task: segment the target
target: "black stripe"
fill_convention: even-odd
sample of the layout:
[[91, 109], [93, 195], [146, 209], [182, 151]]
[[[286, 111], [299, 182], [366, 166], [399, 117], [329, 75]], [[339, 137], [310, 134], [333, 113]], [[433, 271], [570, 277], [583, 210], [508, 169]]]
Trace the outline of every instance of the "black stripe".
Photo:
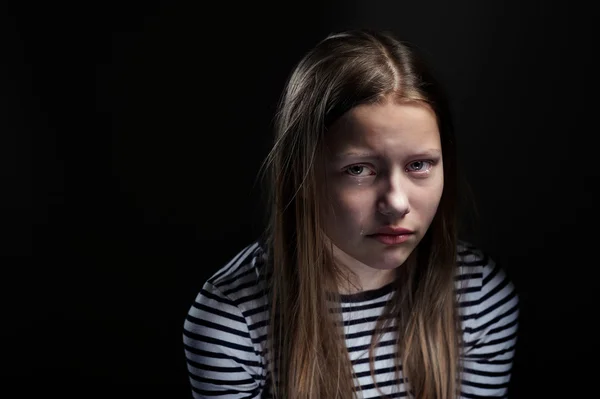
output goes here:
[[[400, 381], [390, 380], [389, 381], [377, 382], [377, 386], [380, 387], [384, 387], [394, 385], [396, 385], [404, 382], [404, 380], [400, 378]], [[361, 390], [367, 390], [376, 388], [374, 383], [368, 383], [370, 384], [360, 385]], [[404, 394], [401, 396], [407, 396], [406, 393], [402, 392]]]
[[517, 326], [518, 324], [518, 318], [514, 318], [516, 319], [509, 323], [490, 330], [488, 331], [488, 335], [492, 335]]
[[246, 265], [251, 262], [252, 259], [260, 248], [258, 245], [259, 244], [255, 242], [248, 247], [255, 247], [247, 253], [244, 260], [237, 263], [239, 264], [234, 268], [233, 268], [228, 272], [233, 276], [239, 270]]
[[[192, 306], [197, 309], [219, 316], [229, 319], [236, 322], [245, 323], [245, 318], [240, 316], [234, 315], [230, 313], [220, 310], [216, 308], [210, 307], [198, 302], [194, 302]], [[194, 317], [192, 316], [188, 314], [189, 317]]]
[[[242, 330], [242, 331], [236, 329], [212, 322], [205, 320], [199, 319], [193, 316], [187, 315], [185, 319], [196, 325], [203, 326], [220, 332], [232, 334], [250, 340], [251, 338], [248, 332]], [[191, 334], [196, 335], [190, 330], [183, 329], [187, 331]]]
[[191, 339], [201, 342], [212, 344], [222, 347], [226, 347], [231, 349], [238, 350], [251, 353], [256, 353], [255, 348], [247, 346], [233, 343], [226, 341], [203, 335], [190, 332], [184, 329], [184, 335]]
[[236, 306], [235, 302], [231, 300], [227, 297], [221, 297], [214, 294], [202, 288], [200, 292], [201, 295], [209, 299], [212, 299], [221, 303], [223, 303], [231, 306], [236, 307]]
[[[475, 394], [470, 393], [466, 393], [461, 391], [461, 397], [467, 399], [489, 399], [490, 397], [489, 395], [483, 396]], [[504, 396], [494, 396], [494, 398], [507, 398], [506, 394], [502, 395]]]
[[[348, 347], [348, 352], [353, 352], [362, 351], [367, 349], [370, 347], [370, 343], [368, 344], [351, 347]], [[390, 346], [395, 344], [395, 340], [388, 340], [386, 341], [380, 341], [376, 346], [376, 348]]]
[[402, 392], [395, 392], [391, 394], [385, 395], [386, 398], [394, 398], [407, 397], [408, 395], [408, 393], [404, 391]]
[[[495, 338], [489, 341], [484, 341], [480, 343], [477, 342], [482, 341], [478, 338], [472, 341], [466, 342], [465, 341], [464, 346], [472, 349], [477, 348], [481, 348], [485, 346], [494, 345], [508, 341], [517, 337], [517, 331], [515, 330], [509, 335], [503, 336], [499, 338]], [[489, 333], [485, 335], [486, 339], [492, 338], [492, 334]]]
[[455, 290], [456, 293], [461, 295], [463, 294], [479, 292], [481, 289], [481, 287], [476, 286], [472, 286], [470, 287], [465, 287], [459, 288]]
[[[374, 362], [385, 360], [393, 359], [396, 355], [395, 353], [388, 353], [390, 354], [379, 355], [374, 357]], [[351, 362], [353, 366], [365, 363], [369, 363], [369, 359], [367, 358], [359, 358], [361, 359], [356, 359], [351, 361]]]
[[[217, 287], [220, 288], [228, 286], [234, 283], [238, 280], [241, 279], [249, 274], [254, 274], [255, 272], [253, 268], [247, 268], [246, 270], [238, 275], [234, 275], [226, 280], [220, 281]], [[252, 258], [250, 258], [247, 263], [250, 263], [252, 260]]]
[[184, 343], [185, 350], [193, 354], [201, 357], [205, 357], [217, 359], [228, 359], [240, 364], [246, 365], [252, 367], [262, 367], [262, 362], [258, 361], [247, 360], [241, 359], [222, 353], [214, 352], [210, 352], [198, 349], [190, 346]]
[[481, 297], [481, 302], [483, 303], [484, 302], [497, 293], [502, 290], [508, 285], [510, 284], [510, 281], [506, 275], [505, 275], [503, 280], [499, 283], [492, 289], [486, 292], [485, 287], [485, 284], [482, 288], [482, 292], [483, 291], [487, 293], [485, 295]]
[[479, 299], [474, 299], [476, 300], [464, 301], [459, 301], [458, 306], [459, 308], [474, 307], [478, 306], [481, 302], [481, 300]]
[[257, 281], [255, 280], [251, 280], [242, 284], [239, 284], [224, 292], [225, 295], [228, 295], [232, 293], [237, 293], [242, 291], [243, 289], [257, 286]]
[[[359, 338], [368, 336], [373, 335], [373, 331], [369, 330], [364, 330], [366, 331], [357, 331], [359, 332], [345, 334], [345, 338], [346, 340]], [[393, 326], [389, 326], [382, 330], [383, 334], [395, 331], [396, 328]]]
[[269, 323], [269, 319], [267, 317], [267, 319], [251, 324], [248, 325], [249, 331], [253, 331], [263, 327], [268, 327]]
[[380, 316], [372, 316], [368, 317], [364, 317], [359, 319], [357, 319], [344, 320], [343, 323], [344, 326], [350, 326], [367, 323], [371, 322], [375, 322], [379, 317]]
[[376, 299], [381, 298], [393, 292], [395, 284], [396, 283], [392, 282], [379, 288], [371, 290], [362, 291], [357, 293], [351, 294], [339, 294], [340, 302], [347, 304], [350, 303], [356, 303], [363, 302], [372, 301]]
[[[374, 373], [375, 375], [387, 373], [395, 373], [395, 368], [393, 367], [388, 367], [386, 368], [376, 369]], [[371, 371], [367, 369], [367, 371], [356, 373], [356, 377], [359, 378], [363, 377], [367, 377], [371, 375]], [[401, 378], [398, 383], [403, 383], [405, 379]], [[402, 371], [402, 367], [400, 364], [399, 370]]]
[[471, 334], [483, 330], [488, 327], [511, 315], [516, 312], [518, 312], [518, 304], [517, 302], [514, 306], [498, 316], [484, 324], [480, 326], [472, 328], [467, 327], [464, 331]]
[[197, 369], [207, 370], [212, 371], [218, 372], [229, 373], [243, 372], [245, 371], [242, 367], [238, 366], [231, 367], [211, 366], [210, 366], [193, 361], [187, 358], [186, 362], [191, 366]]
[[496, 384], [492, 384], [476, 382], [471, 381], [462, 379], [461, 383], [466, 386], [470, 386], [482, 389], [499, 389], [508, 388], [509, 384], [509, 381], [505, 379], [504, 382]]
[[464, 368], [463, 371], [466, 374], [472, 375], [476, 375], [490, 377], [509, 377], [511, 374], [511, 370], [509, 367], [507, 370], [503, 371], [496, 371], [498, 372], [488, 371], [479, 370], [468, 368]]
[[247, 395], [241, 398], [242, 399], [260, 399], [262, 390], [259, 388], [258, 388]]
[[468, 314], [461, 314], [459, 318], [460, 318], [460, 320], [464, 322], [465, 321], [472, 319], [476, 319], [477, 317], [477, 313], [470, 313]]
[[500, 264], [495, 263], [494, 266], [489, 275], [485, 276], [482, 281], [482, 285], [485, 287], [501, 270], [501, 267], [498, 265]]
[[515, 348], [514, 344], [513, 346], [508, 347], [499, 351], [494, 352], [484, 353], [465, 354], [464, 358], [466, 359], [475, 360], [479, 362], [484, 362], [489, 359], [491, 360], [492, 359], [496, 357], [504, 354], [513, 352]]
[[265, 294], [264, 290], [260, 290], [253, 294], [250, 294], [246, 296], [235, 299], [234, 302], [236, 306], [240, 306], [246, 303], [247, 302], [255, 301], [261, 299]]
[[[232, 395], [245, 393], [246, 392], [232, 390], [212, 391], [201, 390], [193, 386], [192, 385], [192, 390], [196, 393], [205, 397], [216, 397], [226, 395]], [[261, 393], [260, 387], [258, 387], [249, 393], [244, 399], [259, 398]]]
[[[269, 333], [266, 333], [262, 335], [257, 337], [258, 338], [252, 338], [252, 342], [254, 345], [261, 346], [262, 342], [267, 340], [268, 334]], [[264, 350], [266, 351], [266, 347]]]
[[481, 279], [483, 275], [481, 272], [476, 272], [472, 273], [468, 273], [456, 275], [455, 278], [456, 281], [468, 280], [475, 279]]
[[475, 349], [496, 345], [510, 341], [514, 340], [517, 336], [517, 332], [515, 331], [514, 333], [508, 336], [488, 341], [489, 342], [482, 342], [474, 345], [471, 349]]
[[201, 383], [204, 383], [218, 385], [243, 385], [250, 384], [256, 382], [253, 378], [249, 378], [242, 380], [236, 380], [232, 379], [222, 380], [212, 379], [198, 376], [188, 371], [189, 378]]
[[494, 365], [512, 365], [513, 361], [512, 357], [504, 359], [496, 359], [492, 360], [488, 359], [489, 360], [483, 359], [470, 359], [467, 357], [465, 357], [464, 360], [471, 362]]
[[478, 313], [477, 317], [481, 319], [484, 316], [492, 312], [505, 304], [513, 299], [517, 296], [516, 291], [514, 288], [509, 294], [499, 301], [495, 303], [487, 308], [483, 310]]
[[262, 304], [264, 305], [257, 306], [257, 307], [242, 311], [242, 315], [246, 318], [250, 318], [250, 317], [258, 314], [267, 313], [269, 309], [269, 305], [267, 304]]
[[[389, 394], [385, 394], [384, 398], [403, 398], [408, 396], [408, 393], [404, 391], [400, 392], [396, 392]], [[391, 385], [388, 383], [378, 383], [378, 387], [384, 386]], [[367, 388], [361, 386], [362, 390], [366, 390]], [[381, 398], [380, 396], [376, 396], [372, 398]], [[355, 390], [358, 391], [358, 389]]]
[[[379, 301], [371, 304], [368, 304], [356, 306], [351, 306], [341, 307], [343, 313], [347, 313], [359, 311], [383, 308], [387, 302], [388, 301]], [[331, 310], [339, 313], [340, 309], [341, 308], [336, 308]]]

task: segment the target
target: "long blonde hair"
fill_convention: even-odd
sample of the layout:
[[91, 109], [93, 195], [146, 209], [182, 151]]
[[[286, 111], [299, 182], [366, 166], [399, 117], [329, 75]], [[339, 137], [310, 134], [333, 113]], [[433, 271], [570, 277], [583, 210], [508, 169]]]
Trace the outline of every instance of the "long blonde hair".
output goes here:
[[402, 372], [408, 392], [416, 398], [452, 399], [458, 396], [460, 381], [459, 357], [462, 333], [458, 316], [455, 288], [457, 231], [456, 222], [456, 174], [455, 141], [447, 102], [440, 88], [413, 48], [387, 32], [358, 30], [329, 35], [305, 55], [290, 75], [279, 103], [274, 125], [275, 143], [264, 164], [269, 206], [267, 224], [263, 240], [268, 254], [265, 273], [270, 315], [268, 330], [269, 388], [276, 398], [332, 398], [349, 399], [355, 397], [354, 374], [344, 339], [341, 313], [331, 312], [331, 305], [341, 303], [337, 288], [343, 277], [324, 239], [322, 216], [327, 206], [322, 194], [327, 183], [321, 167], [324, 157], [324, 138], [328, 127], [355, 105], [376, 103], [386, 98], [424, 102], [433, 109], [437, 117], [444, 161], [444, 189], [437, 212], [425, 236], [402, 267], [397, 268], [394, 293], [377, 322], [369, 350], [371, 374], [374, 380], [374, 350], [386, 328], [394, 325], [397, 331], [395, 375], [399, 379]]

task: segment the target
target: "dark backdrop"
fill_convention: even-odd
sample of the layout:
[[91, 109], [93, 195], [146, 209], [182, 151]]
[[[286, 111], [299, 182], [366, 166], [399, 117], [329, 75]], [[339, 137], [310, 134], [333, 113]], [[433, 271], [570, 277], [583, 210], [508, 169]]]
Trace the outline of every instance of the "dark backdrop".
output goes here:
[[569, 2], [549, 3], [509, 0], [491, 2], [398, 1], [253, 4], [182, 2], [87, 2], [83, 5], [37, 5], [21, 2], [1, 5], [2, 49], [0, 144], [2, 151], [2, 266], [4, 374], [20, 393], [11, 397], [41, 397], [54, 390], [64, 397], [190, 397], [181, 340], [184, 316], [204, 281], [260, 232], [260, 191], [254, 179], [270, 142], [270, 122], [286, 76], [305, 51], [330, 32], [353, 27], [385, 28], [420, 46], [452, 94], [462, 169], [473, 190], [480, 218], [464, 236], [487, 251], [512, 276], [521, 296], [521, 326], [511, 390], [511, 398], [582, 397], [593, 374], [586, 361], [596, 348], [591, 309], [597, 287], [595, 280], [598, 214], [593, 207], [598, 179], [596, 160], [596, 74], [591, 11]]

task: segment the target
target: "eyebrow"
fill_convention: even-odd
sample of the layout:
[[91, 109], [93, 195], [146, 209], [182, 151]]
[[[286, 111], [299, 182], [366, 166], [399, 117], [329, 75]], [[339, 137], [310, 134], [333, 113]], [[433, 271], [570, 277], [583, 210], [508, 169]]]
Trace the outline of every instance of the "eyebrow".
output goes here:
[[[357, 151], [351, 151], [344, 153], [334, 155], [336, 159], [351, 158], [377, 158], [379, 157], [376, 153], [362, 150]], [[433, 157], [441, 155], [441, 150], [432, 148], [433, 149], [427, 149], [423, 150], [413, 153], [411, 153], [410, 157]]]

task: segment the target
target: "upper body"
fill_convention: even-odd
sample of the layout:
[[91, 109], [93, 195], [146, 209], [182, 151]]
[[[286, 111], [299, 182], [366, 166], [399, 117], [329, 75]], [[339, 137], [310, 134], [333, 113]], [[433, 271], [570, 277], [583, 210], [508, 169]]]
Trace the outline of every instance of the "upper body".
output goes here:
[[[184, 325], [184, 342], [190, 381], [194, 398], [257, 398], [268, 397], [267, 370], [265, 352], [266, 330], [269, 318], [263, 284], [258, 274], [264, 253], [259, 243], [255, 242], [243, 250], [205, 282], [190, 310]], [[464, 368], [461, 391], [461, 398], [506, 397], [516, 341], [518, 310], [518, 298], [513, 285], [502, 268], [481, 251], [461, 241], [458, 248], [456, 291], [459, 301], [465, 346], [462, 358]], [[369, 364], [365, 352], [371, 337], [373, 321], [381, 312], [384, 303], [393, 294], [389, 284], [378, 289], [342, 296], [343, 317], [345, 321], [346, 344], [363, 393], [362, 398], [380, 397], [372, 387], [373, 382], [368, 370]], [[393, 381], [393, 373], [385, 370], [391, 366], [389, 355], [393, 347], [391, 338], [386, 336], [376, 354], [382, 357], [375, 363], [377, 380], [384, 393], [391, 393], [395, 386], [400, 398], [405, 394], [403, 384]]]
[[[426, 399], [497, 397], [506, 396], [517, 330], [517, 296], [505, 273], [486, 255], [458, 239], [459, 197], [456, 142], [447, 98], [414, 48], [391, 34], [361, 30], [331, 34], [310, 50], [294, 68], [283, 91], [274, 122], [275, 142], [266, 160], [269, 217], [263, 239], [249, 246], [205, 283], [186, 320], [184, 339], [193, 392], [196, 397], [256, 398], [269, 395], [270, 388], [285, 399], [375, 397], [389, 393], [391, 397], [411, 396]], [[268, 290], [260, 284], [268, 274]], [[376, 378], [371, 377], [373, 360]], [[337, 311], [331, 312], [330, 299]]]

